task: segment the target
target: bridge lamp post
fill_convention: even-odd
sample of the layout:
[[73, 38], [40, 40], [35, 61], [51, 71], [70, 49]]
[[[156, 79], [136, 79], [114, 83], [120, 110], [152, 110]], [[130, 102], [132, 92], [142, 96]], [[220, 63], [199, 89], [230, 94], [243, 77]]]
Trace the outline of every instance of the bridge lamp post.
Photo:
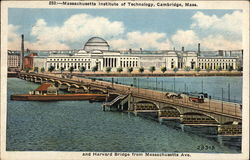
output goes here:
[[161, 89], [163, 93], [163, 81], [161, 81], [162, 87]]
[[223, 112], [223, 87], [222, 90], [222, 104], [221, 102], [222, 110], [222, 114]]
[[137, 78], [137, 82], [138, 86], [137, 85], [138, 91], [138, 95], [139, 93], [139, 88], [140, 90], [139, 85], [139, 78]]
[[156, 78], [156, 82], [155, 80], [156, 85], [154, 86], [156, 86], [155, 90], [157, 90], [157, 76]]
[[175, 75], [174, 77], [174, 93], [175, 91]]
[[112, 76], [112, 88], [114, 84], [114, 78]]
[[210, 104], [211, 100], [211, 96], [209, 96], [209, 111], [211, 107]]
[[203, 94], [203, 81], [202, 79], [201, 86], [202, 92]]

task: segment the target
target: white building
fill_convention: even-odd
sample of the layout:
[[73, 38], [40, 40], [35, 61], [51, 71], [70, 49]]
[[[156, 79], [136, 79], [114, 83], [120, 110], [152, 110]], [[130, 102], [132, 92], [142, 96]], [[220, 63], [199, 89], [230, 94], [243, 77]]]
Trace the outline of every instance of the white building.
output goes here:
[[18, 69], [20, 65], [20, 53], [13, 51], [8, 51], [8, 61], [7, 59], [8, 70]]
[[38, 67], [39, 69], [43, 68], [46, 69], [47, 56], [36, 56], [34, 57], [33, 58], [33, 65], [34, 67]]
[[232, 69], [236, 69], [238, 61], [237, 58], [231, 57], [224, 57], [218, 56], [220, 57], [199, 57], [198, 60], [198, 65], [201, 69], [202, 70], [206, 69], [207, 68], [211, 68], [209, 69], [214, 70], [217, 68], [215, 67], [219, 67], [223, 70], [225, 70], [229, 69], [230, 66], [234, 68]]
[[[125, 68], [132, 67], [136, 69], [143, 66], [146, 70], [152, 66], [155, 66], [157, 70], [164, 66], [167, 70], [171, 70], [174, 68], [184, 69], [184, 67], [190, 67], [191, 71], [192, 70], [200, 66], [201, 70], [205, 70], [207, 66], [214, 70], [216, 66], [219, 66], [225, 70], [231, 65], [235, 70], [240, 58], [237, 56], [234, 57], [216, 56], [209, 57], [205, 56], [198, 56], [197, 52], [193, 51], [184, 51], [184, 49], [181, 51], [170, 50], [160, 51], [142, 51], [142, 48], [138, 51], [132, 51], [131, 49], [127, 51], [114, 51], [110, 50], [110, 46], [104, 39], [97, 37], [91, 37], [85, 44], [83, 48], [76, 53], [66, 54], [58, 53], [50, 54], [46, 59], [46, 70], [51, 66], [55, 66], [55, 70], [59, 70], [62, 66], [66, 71], [72, 66], [77, 72], [81, 66], [85, 66], [86, 70], [90, 70], [94, 67], [96, 67], [100, 70], [105, 71], [106, 67], [111, 67], [113, 71], [116, 71], [116, 68], [120, 67]], [[34, 60], [34, 64], [39, 67], [44, 66], [41, 64], [45, 61], [41, 59], [40, 62], [35, 62], [39, 60]]]

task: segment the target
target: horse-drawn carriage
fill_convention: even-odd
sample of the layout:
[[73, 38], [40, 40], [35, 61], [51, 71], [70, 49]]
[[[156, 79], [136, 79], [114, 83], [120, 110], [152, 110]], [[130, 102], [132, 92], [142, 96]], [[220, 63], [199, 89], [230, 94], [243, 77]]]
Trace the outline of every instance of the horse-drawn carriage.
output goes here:
[[202, 94], [190, 94], [189, 97], [189, 101], [195, 102], [198, 103], [204, 103], [204, 95]]

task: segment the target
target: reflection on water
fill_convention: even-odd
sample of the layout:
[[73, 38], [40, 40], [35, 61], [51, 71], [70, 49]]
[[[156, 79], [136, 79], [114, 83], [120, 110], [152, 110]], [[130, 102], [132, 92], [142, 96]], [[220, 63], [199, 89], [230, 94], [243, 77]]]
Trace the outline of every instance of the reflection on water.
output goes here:
[[[18, 78], [8, 79], [8, 95], [7, 118], [7, 150], [10, 151], [100, 151], [129, 152], [204, 152], [227, 153], [240, 153], [241, 137], [219, 137], [213, 134], [213, 128], [206, 129], [210, 134], [206, 133], [202, 127], [193, 129], [179, 124], [178, 121], [165, 121], [160, 124], [154, 117], [141, 114], [135, 117], [133, 113], [110, 112], [102, 112], [101, 103], [90, 103], [87, 101], [59, 101], [55, 102], [11, 101], [10, 94], [17, 94], [26, 93], [30, 90], [35, 89], [38, 85], [31, 82], [27, 82]], [[214, 149], [202, 150], [198, 148], [202, 145], [214, 146]]]

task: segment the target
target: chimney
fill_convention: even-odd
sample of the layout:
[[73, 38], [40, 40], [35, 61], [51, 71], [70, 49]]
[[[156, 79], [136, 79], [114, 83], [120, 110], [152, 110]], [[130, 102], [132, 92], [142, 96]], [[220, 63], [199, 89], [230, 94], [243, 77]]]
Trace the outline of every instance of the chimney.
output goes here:
[[200, 43], [198, 43], [198, 55], [200, 55]]
[[132, 53], [132, 49], [130, 47], [129, 51], [130, 55]]
[[223, 50], [219, 50], [218, 52], [219, 56], [223, 56]]
[[182, 47], [182, 51], [184, 52], [184, 47]]
[[142, 55], [142, 48], [140, 48], [140, 52]]
[[23, 70], [23, 66], [24, 52], [24, 36], [22, 33], [21, 38], [21, 48], [20, 61], [20, 70]]

